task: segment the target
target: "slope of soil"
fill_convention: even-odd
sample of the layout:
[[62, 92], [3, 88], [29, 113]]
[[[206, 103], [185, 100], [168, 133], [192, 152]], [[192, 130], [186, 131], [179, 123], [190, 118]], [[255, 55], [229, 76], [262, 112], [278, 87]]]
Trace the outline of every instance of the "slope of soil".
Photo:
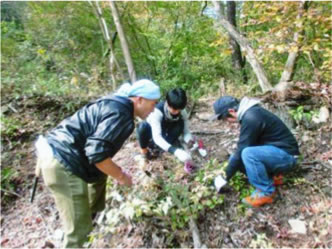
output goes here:
[[[300, 144], [302, 152], [305, 156], [298, 169], [285, 177], [285, 183], [278, 188], [278, 195], [274, 204], [255, 209], [245, 208], [241, 203], [241, 192], [235, 184], [229, 193], [225, 194], [224, 202], [213, 209], [201, 212], [196, 222], [202, 243], [209, 247], [252, 247], [256, 248], [267, 247], [332, 247], [331, 158], [331, 127], [326, 124], [315, 130], [297, 130], [296, 135]], [[29, 99], [29, 106], [26, 100], [12, 102], [2, 103], [3, 107], [11, 104], [17, 112], [12, 111], [10, 107], [7, 114], [25, 124], [19, 130], [17, 137], [8, 139], [3, 136], [2, 161], [2, 167], [14, 167], [17, 171], [17, 175], [13, 183], [16, 187], [7, 192], [1, 191], [3, 196], [12, 197], [2, 201], [1, 220], [1, 246], [5, 248], [16, 248], [21, 247], [34, 248], [39, 247], [46, 248], [59, 247], [61, 243], [61, 227], [58, 215], [52, 197], [41, 180], [33, 204], [29, 203], [30, 191], [33, 181], [33, 175], [35, 159], [33, 144], [36, 134], [45, 131], [71, 112], [67, 110], [59, 111], [60, 104], [39, 97], [39, 99]], [[93, 233], [94, 239], [89, 246], [94, 247], [166, 247], [170, 245], [181, 247], [193, 247], [192, 234], [187, 227], [173, 236], [173, 241], [167, 241], [170, 231], [162, 231], [166, 228], [160, 227], [160, 223], [152, 218], [140, 223], [125, 223], [111, 234], [102, 216], [96, 218], [96, 223]], [[208, 158], [204, 159], [195, 157], [196, 163], [201, 166], [210, 159], [217, 158], [221, 163], [235, 150], [238, 134], [238, 126], [220, 122], [208, 123], [205, 119], [212, 114], [212, 98], [205, 98], [200, 100], [195, 106], [191, 119], [191, 130], [203, 140], [208, 151]], [[134, 176], [139, 170], [133, 157], [139, 152], [134, 133], [114, 159], [119, 164]], [[173, 170], [170, 156], [165, 153], [159, 158], [150, 162], [149, 169], [152, 173], [162, 173], [168, 170]], [[290, 223], [291, 218], [300, 221], [305, 225], [306, 231], [302, 234], [292, 230]], [[243, 188], [249, 189], [249, 185], [244, 176], [239, 176], [244, 182]], [[192, 179], [182, 175], [180, 180], [188, 180]]]

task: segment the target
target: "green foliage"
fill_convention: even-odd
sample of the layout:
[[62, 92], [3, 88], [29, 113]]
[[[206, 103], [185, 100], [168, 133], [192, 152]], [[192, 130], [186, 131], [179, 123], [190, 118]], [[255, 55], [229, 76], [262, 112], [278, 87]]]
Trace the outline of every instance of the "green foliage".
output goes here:
[[0, 3], [1, 5], [1, 21], [14, 22], [16, 26], [22, 25], [22, 16], [24, 12], [26, 5], [25, 3], [14, 2], [8, 1], [3, 1]]
[[10, 168], [5, 168], [1, 169], [1, 188], [3, 189], [10, 190], [14, 189], [14, 185], [12, 183], [12, 179], [16, 176], [17, 172]]
[[6, 137], [9, 139], [13, 138], [17, 136], [17, 133], [20, 127], [22, 127], [22, 125], [20, 121], [9, 117], [7, 117], [3, 114], [2, 113], [0, 117], [1, 123], [1, 135], [2, 137]]
[[299, 125], [302, 121], [307, 122], [311, 122], [312, 119], [314, 115], [317, 115], [317, 111], [312, 111], [314, 110], [309, 111], [305, 111], [304, 106], [298, 106], [298, 107], [289, 111], [289, 113], [296, 122]]
[[3, 203], [4, 204], [8, 202], [10, 198], [10, 197], [14, 197], [10, 194], [15, 192], [15, 185], [14, 180], [17, 176], [17, 172], [14, 169], [10, 168], [6, 167], [8, 168], [1, 168], [1, 190], [2, 194], [1, 196], [1, 200]]
[[[93, 88], [94, 94], [104, 91], [95, 87], [105, 76], [100, 68], [101, 62], [102, 52], [100, 40], [94, 38], [99, 36], [102, 37], [98, 28], [98, 23], [91, 9], [87, 3], [71, 2], [51, 2], [47, 3], [39, 2], [29, 2], [26, 10], [29, 14], [24, 15], [24, 23], [23, 27], [18, 27], [13, 23], [1, 22], [2, 41], [1, 48], [4, 55], [1, 59], [2, 67], [2, 82], [3, 90], [7, 96], [11, 95], [18, 96], [25, 94], [67, 95], [77, 95], [88, 94]], [[82, 78], [81, 74], [88, 75]], [[83, 27], [81, 23], [85, 23]]]
[[[278, 82], [290, 52], [294, 52], [298, 51], [298, 55], [294, 77], [294, 81], [311, 81], [318, 77], [322, 80], [329, 82], [331, 78], [330, 69], [332, 65], [331, 50], [332, 45], [330, 36], [331, 24], [331, 3], [323, 2], [307, 2], [305, 7], [302, 2], [245, 2], [243, 5], [243, 18], [240, 19], [242, 28], [252, 43], [259, 58], [267, 72], [270, 78], [274, 83]], [[299, 38], [298, 43], [294, 39], [294, 33], [299, 33]], [[314, 68], [319, 71], [315, 72]]]
[[127, 33], [133, 53], [133, 57], [139, 77], [144, 77], [144, 75], [148, 75], [157, 81], [161, 85], [163, 92], [175, 87], [180, 86], [187, 90], [195, 98], [211, 91], [211, 88], [223, 73], [223, 69], [225, 64], [225, 57], [219, 56], [222, 52], [220, 48], [216, 46], [212, 46], [213, 41], [219, 38], [219, 34], [213, 29], [213, 19], [203, 15], [203, 16], [198, 15], [201, 10], [201, 3], [197, 2], [151, 2], [147, 5], [141, 2], [137, 2], [130, 5], [123, 3], [129, 8], [127, 18], [124, 18], [123, 23], [130, 26], [129, 32]]
[[[1, 3], [3, 16], [1, 24], [1, 46], [2, 84], [3, 96], [8, 97], [34, 93], [52, 95], [98, 95], [110, 90], [110, 74], [108, 46], [105, 40], [98, 20], [93, 9], [88, 2], [9, 2]], [[243, 88], [242, 72], [233, 68], [231, 61], [232, 52], [228, 34], [216, 24], [214, 19], [201, 13], [203, 2], [117, 2], [118, 7], [128, 42], [138, 78], [150, 78], [160, 84], [163, 92], [178, 86], [185, 88], [191, 98], [195, 99], [207, 93], [215, 93], [218, 89], [221, 76], [225, 79], [227, 90]], [[330, 16], [332, 3], [310, 2], [307, 9], [301, 10], [301, 2], [245, 2], [237, 4], [238, 29], [248, 38], [265, 69], [270, 80], [274, 83], [278, 82], [289, 53], [293, 51], [299, 51], [294, 80], [310, 81], [315, 80], [329, 81], [332, 64], [331, 41], [330, 33], [331, 27]], [[112, 36], [115, 30], [108, 2], [100, 2], [104, 17]], [[250, 65], [246, 63], [245, 70], [250, 86], [247, 91], [255, 92], [260, 90]], [[119, 40], [117, 37], [113, 49], [122, 71], [126, 74], [127, 70]], [[293, 35], [297, 31], [300, 35], [298, 45], [293, 40]], [[122, 79], [120, 73], [116, 71], [118, 83], [126, 81], [128, 77]], [[212, 8], [212, 3], [208, 3], [208, 8]]]
[[112, 186], [112, 191], [110, 194], [112, 201], [112, 208], [106, 215], [112, 231], [113, 231], [123, 218], [134, 221], [140, 222], [144, 221], [146, 222], [152, 217], [163, 222], [163, 227], [175, 230], [182, 229], [188, 226], [190, 218], [196, 219], [202, 211], [212, 209], [223, 203], [223, 195], [217, 195], [212, 183], [215, 176], [221, 173], [221, 167], [216, 160], [211, 160], [202, 168], [198, 171], [194, 177], [185, 182], [177, 181], [178, 173], [183, 174], [183, 166], [179, 165], [170, 171], [166, 171], [164, 176], [167, 180], [164, 181], [162, 177], [147, 177], [144, 173], [134, 178], [138, 178], [140, 185], [129, 193], [127, 188]]
[[238, 172], [233, 176], [233, 177], [231, 181], [230, 182], [230, 186], [231, 186], [240, 193], [240, 197], [241, 199], [248, 196], [254, 191], [254, 187], [253, 186], [248, 184], [248, 183], [243, 176], [243, 175]]
[[255, 239], [252, 239], [252, 240], [250, 244], [250, 248], [273, 248], [273, 244], [270, 240], [266, 235], [265, 233], [257, 233]]

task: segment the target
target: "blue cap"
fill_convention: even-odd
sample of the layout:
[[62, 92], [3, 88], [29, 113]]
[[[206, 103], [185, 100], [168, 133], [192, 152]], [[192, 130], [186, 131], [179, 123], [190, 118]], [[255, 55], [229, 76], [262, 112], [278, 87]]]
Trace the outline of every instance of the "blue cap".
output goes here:
[[239, 101], [235, 98], [231, 96], [223, 96], [214, 102], [213, 106], [215, 113], [216, 114], [209, 118], [210, 121], [214, 120], [219, 119], [225, 118], [228, 114], [228, 110], [233, 108], [237, 106], [239, 103]]
[[160, 88], [156, 84], [151, 81], [146, 79], [141, 79], [143, 80], [136, 81], [134, 84], [124, 83], [115, 94], [115, 95], [119, 96], [128, 97], [142, 97], [151, 100], [159, 99], [161, 97]]

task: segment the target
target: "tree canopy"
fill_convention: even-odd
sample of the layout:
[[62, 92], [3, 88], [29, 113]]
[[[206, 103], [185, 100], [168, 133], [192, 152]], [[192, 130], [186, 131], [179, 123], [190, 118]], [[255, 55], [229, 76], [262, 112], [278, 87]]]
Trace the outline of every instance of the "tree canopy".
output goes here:
[[[106, 221], [107, 227], [98, 225], [99, 232], [91, 234], [89, 243], [95, 247], [155, 247], [216, 247], [331, 247], [331, 188], [330, 184], [331, 162], [331, 77], [332, 60], [331, 45], [331, 2], [313, 1], [268, 1], [207, 1], [16, 1], [1, 1], [1, 144], [1, 208], [5, 207], [1, 245], [9, 247], [58, 247], [49, 242], [52, 230], [59, 231], [59, 220], [53, 204], [44, 194], [47, 190], [41, 185], [34, 204], [26, 202], [35, 166], [34, 143], [37, 135], [45, 133], [91, 100], [112, 92], [124, 82], [134, 83], [136, 79], [148, 78], [159, 84], [164, 93], [172, 87], [184, 87], [189, 98], [187, 107], [192, 133], [203, 139], [208, 152], [205, 158], [192, 151], [197, 170], [193, 175], [184, 173], [183, 165], [166, 152], [157, 160], [151, 160], [147, 169], [134, 162], [137, 148], [134, 133], [114, 159], [139, 182], [130, 190], [108, 179], [108, 205], [98, 222]], [[225, 94], [241, 97], [245, 95], [259, 97], [263, 106], [279, 116], [294, 132], [301, 148], [300, 167], [289, 176], [281, 190], [282, 199], [273, 207], [254, 212], [245, 209], [238, 199], [249, 195], [248, 181], [239, 174], [230, 181], [231, 195], [217, 195], [213, 186], [215, 176], [221, 174], [236, 146], [238, 131], [234, 126], [221, 121], [212, 123], [206, 121], [212, 114], [212, 103], [219, 95]], [[293, 219], [308, 228], [307, 234], [294, 235], [288, 224]], [[197, 235], [200, 229], [203, 245]], [[23, 227], [24, 233], [17, 238]], [[285, 92], [279, 90], [286, 86]]]
[[[110, 91], [119, 84], [130, 79], [111, 10], [108, 2], [99, 2], [99, 6], [102, 11], [102, 17], [113, 40], [110, 54], [110, 41], [104, 40], [104, 34], [93, 6], [87, 2], [1, 2], [2, 20], [1, 18], [2, 83], [3, 91], [18, 94], [33, 92], [56, 94], [75, 94]], [[221, 78], [225, 79], [228, 86], [247, 84], [252, 89], [260, 90], [257, 77], [249, 64], [245, 63], [242, 69], [234, 68], [232, 64], [232, 47], [229, 34], [216, 21], [216, 13], [211, 2], [140, 2], [116, 2], [120, 18], [138, 79], [147, 77], [159, 83], [164, 90], [180, 85], [191, 92], [193, 97], [217, 90]], [[296, 52], [296, 60], [292, 75], [292, 80], [310, 82], [316, 81], [329, 82], [332, 64], [331, 41], [331, 2], [307, 2], [305, 7], [302, 2], [236, 2], [236, 29], [249, 42], [258, 61], [266, 72], [267, 78], [273, 86], [278, 83], [290, 53]], [[119, 66], [113, 71], [109, 67], [111, 53]], [[242, 77], [244, 71], [249, 76], [246, 83]], [[248, 56], [247, 51], [242, 47], [243, 58]], [[117, 83], [112, 86], [111, 73]], [[227, 8], [226, 4], [220, 2], [223, 9]]]

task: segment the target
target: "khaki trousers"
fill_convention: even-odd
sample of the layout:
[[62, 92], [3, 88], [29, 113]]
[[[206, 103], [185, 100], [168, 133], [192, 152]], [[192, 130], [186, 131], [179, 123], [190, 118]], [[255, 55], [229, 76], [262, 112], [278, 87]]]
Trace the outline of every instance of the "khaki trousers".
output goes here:
[[51, 158], [48, 160], [43, 159], [43, 162], [39, 162], [41, 167], [42, 174], [46, 185], [50, 190], [54, 197], [57, 209], [58, 209], [63, 226], [64, 234], [64, 248], [81, 248], [88, 239], [88, 235], [92, 229], [92, 221], [91, 214], [100, 211], [102, 211], [105, 207], [106, 182], [107, 178], [106, 176], [96, 183], [88, 184], [83, 180], [64, 168], [55, 158]]

